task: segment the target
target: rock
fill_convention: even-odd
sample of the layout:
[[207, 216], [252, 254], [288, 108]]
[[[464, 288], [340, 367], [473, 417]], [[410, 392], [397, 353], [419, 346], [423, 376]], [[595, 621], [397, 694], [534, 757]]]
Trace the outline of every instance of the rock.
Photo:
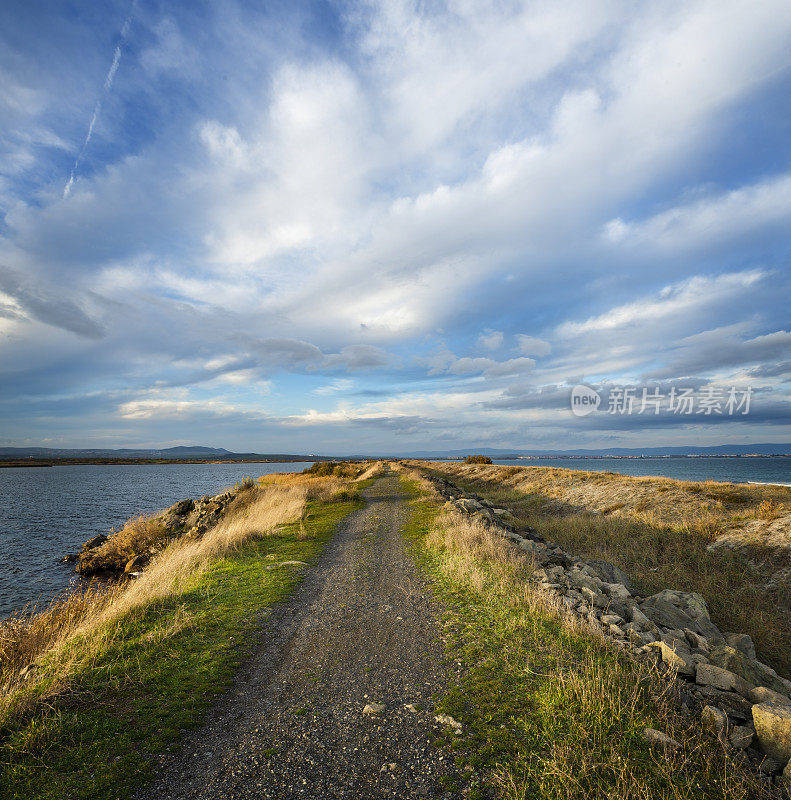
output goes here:
[[768, 757], [762, 760], [758, 767], [759, 773], [770, 777], [779, 774], [783, 765], [775, 759]]
[[739, 725], [733, 727], [730, 734], [729, 741], [734, 748], [741, 750], [745, 749], [752, 744], [754, 737], [754, 733], [752, 729], [744, 726], [737, 726]]
[[627, 574], [614, 565], [608, 562], [596, 560], [592, 560], [585, 563], [593, 570], [596, 576], [604, 583], [619, 584], [624, 586], [629, 590], [631, 587]]
[[631, 622], [635, 624], [636, 628], [641, 631], [650, 632], [657, 632], [657, 627], [636, 605], [630, 610], [630, 616]]
[[783, 783], [787, 788], [787, 790], [791, 789], [791, 759], [786, 766], [782, 774], [781, 779]]
[[108, 541], [108, 536], [100, 534], [93, 537], [84, 543], [82, 547], [82, 552], [86, 552], [97, 548], [103, 545]]
[[127, 574], [139, 572], [147, 566], [150, 562], [150, 557], [146, 554], [139, 554], [130, 559], [126, 564], [124, 568], [124, 573]]
[[756, 731], [756, 735], [763, 750], [771, 757], [784, 765], [791, 759], [791, 707], [770, 701], [754, 705], [752, 709], [753, 720]]
[[79, 557], [77, 554], [66, 554], [60, 559], [60, 563], [73, 563], [77, 561]]
[[731, 647], [738, 650], [748, 658], [755, 660], [757, 658], [754, 644], [752, 639], [748, 634], [738, 633], [725, 633], [725, 642]]
[[378, 714], [384, 711], [386, 707], [384, 704], [372, 702], [365, 705], [362, 711], [363, 714], [369, 716]]
[[440, 714], [435, 716], [435, 721], [453, 728], [457, 735], [462, 734], [462, 724], [456, 720], [451, 716], [447, 714]]
[[644, 730], [642, 735], [644, 740], [648, 742], [649, 744], [662, 746], [671, 749], [677, 749], [681, 747], [680, 743], [671, 737], [655, 729], [646, 727]]
[[414, 704], [410, 703], [411, 704], [405, 704], [404, 708], [411, 713], [417, 713], [418, 709], [417, 708]]
[[728, 718], [724, 711], [715, 706], [706, 705], [703, 709], [701, 715], [701, 720], [704, 730], [715, 735], [722, 740], [726, 739], [728, 732]]
[[569, 582], [573, 585], [579, 588], [586, 588], [595, 594], [601, 594], [603, 584], [599, 579], [588, 575], [579, 570], [572, 570], [567, 574]]
[[624, 602], [631, 599], [631, 593], [623, 584], [617, 583], [604, 583], [603, 588], [608, 596], [622, 602]]
[[619, 625], [624, 622], [623, 618], [618, 615], [614, 614], [606, 614], [601, 617], [601, 622], [606, 625]]
[[662, 661], [670, 666], [675, 667], [679, 674], [686, 675], [691, 677], [695, 675], [695, 663], [692, 658], [692, 655], [686, 647], [679, 644], [674, 645], [662, 640], [650, 643], [648, 646], [654, 649], [661, 654]]
[[705, 652], [709, 650], [709, 644], [706, 638], [696, 632], [689, 629], [684, 629], [684, 634], [690, 647], [698, 649]]
[[695, 675], [697, 685], [711, 686], [724, 691], [734, 691], [743, 696], [748, 697], [753, 687], [738, 675], [725, 669], [710, 664], [698, 663]]
[[176, 503], [168, 509], [166, 513], [172, 514], [174, 516], [184, 516], [191, 512], [195, 507], [195, 502], [191, 499], [185, 499]]
[[705, 705], [715, 705], [725, 711], [730, 718], [746, 721], [752, 721], [752, 704], [742, 696], [734, 692], [724, 691], [711, 686], [695, 686], [696, 694]]
[[692, 592], [684, 592], [667, 589], [645, 599], [640, 606], [642, 612], [656, 624], [665, 629], [690, 629], [704, 636], [708, 639], [723, 640], [722, 634], [710, 619], [705, 601], [700, 594]]
[[782, 705], [787, 705], [791, 706], [791, 698], [785, 695], [763, 686], [759, 686], [751, 690], [749, 694], [749, 698], [753, 703], [774, 702], [778, 703]]
[[754, 686], [764, 686], [782, 694], [787, 692], [786, 682], [771, 668], [755, 659], [751, 659], [735, 648], [727, 645], [720, 645], [712, 649], [708, 656], [709, 660], [714, 664], [737, 674]]

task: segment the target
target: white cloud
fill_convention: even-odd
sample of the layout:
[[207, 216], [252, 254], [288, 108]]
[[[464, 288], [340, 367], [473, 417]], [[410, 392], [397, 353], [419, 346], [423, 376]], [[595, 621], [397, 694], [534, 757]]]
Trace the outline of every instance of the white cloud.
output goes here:
[[768, 275], [766, 271], [756, 269], [734, 273], [728, 273], [714, 277], [696, 276], [675, 284], [664, 287], [657, 295], [613, 308], [607, 312], [582, 322], [566, 322], [558, 327], [557, 334], [565, 339], [598, 332], [615, 332], [639, 324], [661, 320], [680, 314], [689, 314], [695, 310], [735, 296], [754, 285]]
[[490, 350], [495, 350], [502, 346], [504, 339], [503, 331], [496, 331], [487, 329], [478, 336], [478, 344], [483, 347]]
[[519, 334], [515, 336], [519, 349], [524, 355], [540, 357], [548, 355], [552, 349], [551, 344], [543, 339], [523, 334]]
[[703, 245], [709, 243], [723, 243], [748, 233], [759, 232], [769, 226], [786, 225], [791, 221], [791, 174], [786, 174], [676, 207], [639, 222], [627, 223], [619, 218], [607, 222], [603, 231], [604, 237], [613, 243], [643, 246], [648, 244], [664, 248], [678, 248]]

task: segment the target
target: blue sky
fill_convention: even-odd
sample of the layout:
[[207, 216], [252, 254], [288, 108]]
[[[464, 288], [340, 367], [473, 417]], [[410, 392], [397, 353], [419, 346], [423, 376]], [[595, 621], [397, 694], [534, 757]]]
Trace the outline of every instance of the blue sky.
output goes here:
[[[638, 3], [594, 0], [555, 2], [227, 2], [11, 2], [0, 7], [0, 445], [157, 446], [192, 443], [263, 452], [357, 452], [494, 447], [562, 448], [791, 441], [791, 21], [786, 0]], [[750, 414], [606, 413], [607, 400], [619, 385], [652, 391], [751, 392]], [[601, 392], [601, 410], [582, 418], [570, 413], [570, 389], [581, 382]]]

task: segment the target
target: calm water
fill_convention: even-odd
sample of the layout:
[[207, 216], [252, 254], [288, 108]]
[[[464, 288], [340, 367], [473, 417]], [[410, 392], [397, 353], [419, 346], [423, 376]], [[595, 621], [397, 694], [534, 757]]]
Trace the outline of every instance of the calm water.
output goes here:
[[164, 509], [180, 499], [216, 494], [247, 475], [300, 471], [312, 463], [285, 463], [60, 466], [45, 468], [0, 468], [0, 618], [39, 598], [47, 598], [67, 587], [76, 577], [74, 565], [57, 563], [64, 554], [78, 551], [84, 541], [98, 533], [108, 533], [134, 515]]
[[661, 476], [684, 480], [699, 481], [706, 480], [740, 482], [779, 483], [791, 485], [791, 457], [764, 457], [712, 458], [708, 457], [692, 458], [671, 458], [654, 459], [586, 458], [567, 459], [493, 459], [496, 464], [526, 466], [557, 467], [590, 471], [609, 471], [631, 476]]

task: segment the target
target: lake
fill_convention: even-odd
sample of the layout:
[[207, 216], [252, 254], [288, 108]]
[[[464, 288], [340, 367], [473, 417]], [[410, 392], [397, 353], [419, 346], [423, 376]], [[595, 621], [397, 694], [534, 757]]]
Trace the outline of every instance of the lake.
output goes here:
[[119, 528], [131, 516], [167, 508], [178, 500], [216, 494], [248, 475], [255, 477], [264, 474], [301, 471], [313, 462], [290, 463], [107, 465], [67, 465], [51, 467], [0, 468], [0, 618], [38, 599], [48, 599], [78, 580], [72, 564], [57, 563], [64, 554], [78, 551], [87, 538]]
[[583, 458], [493, 459], [495, 464], [525, 466], [556, 467], [589, 471], [609, 471], [631, 476], [662, 476], [681, 480], [698, 481], [708, 480], [738, 482], [778, 483], [791, 485], [791, 457], [758, 457], [704, 457], [688, 458], [680, 457], [632, 459], [616, 458]]

